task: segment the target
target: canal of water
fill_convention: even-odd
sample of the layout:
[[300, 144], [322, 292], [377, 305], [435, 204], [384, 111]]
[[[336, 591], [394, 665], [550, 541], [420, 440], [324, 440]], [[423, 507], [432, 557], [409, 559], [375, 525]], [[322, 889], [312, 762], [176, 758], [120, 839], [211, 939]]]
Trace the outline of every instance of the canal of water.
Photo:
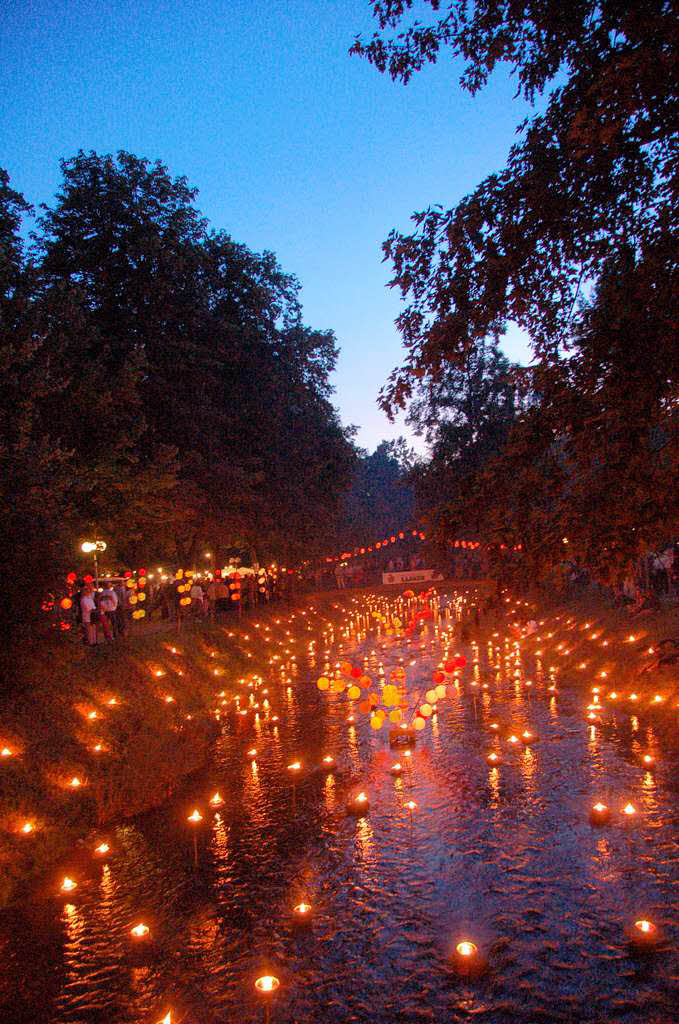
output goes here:
[[[391, 1024], [418, 1022], [668, 1022], [677, 1019], [679, 970], [677, 915], [679, 884], [676, 750], [662, 749], [651, 716], [618, 711], [592, 726], [585, 719], [586, 693], [564, 678], [550, 691], [551, 679], [518, 659], [511, 638], [500, 635], [477, 650], [462, 646], [469, 662], [420, 735], [410, 757], [389, 748], [387, 729], [373, 731], [362, 713], [350, 724], [347, 696], [319, 692], [315, 683], [324, 661], [323, 643], [267, 683], [270, 706], [259, 717], [230, 715], [216, 746], [212, 771], [180, 799], [106, 834], [112, 854], [80, 872], [77, 894], [56, 901], [37, 897], [2, 922], [2, 1024], [155, 1024], [169, 1013], [172, 1024], [235, 1022], [372, 1022]], [[370, 635], [334, 642], [330, 658], [347, 657], [377, 678], [381, 662], [386, 678], [402, 658], [411, 687], [427, 686], [442, 654], [441, 641], [430, 622], [417, 640]], [[633, 954], [624, 929], [642, 917], [663, 925], [667, 946], [648, 957]], [[479, 976], [462, 978], [455, 969], [454, 946], [464, 939], [476, 944], [487, 965]], [[269, 1004], [257, 997], [253, 981], [262, 974], [276, 975], [281, 985]], [[364, 816], [347, 815], [346, 802], [359, 786], [370, 796], [370, 811]], [[608, 827], [593, 828], [588, 809], [599, 799], [615, 812]], [[313, 908], [309, 926], [297, 928], [291, 909], [302, 900]], [[150, 941], [133, 941], [129, 929], [141, 921], [150, 928]], [[642, 750], [656, 756], [658, 767], [652, 775], [639, 767]], [[303, 764], [294, 788], [288, 765], [297, 759]], [[334, 774], [319, 768], [328, 753], [337, 760]], [[619, 812], [629, 800], [638, 810], [632, 822]], [[535, 737], [528, 743], [507, 741], [526, 729]], [[193, 827], [185, 818], [196, 807], [204, 819]], [[225, 805], [213, 810], [208, 798], [218, 790]], [[502, 757], [498, 768], [486, 762], [492, 749]], [[404, 765], [400, 777], [389, 772], [396, 760]]]

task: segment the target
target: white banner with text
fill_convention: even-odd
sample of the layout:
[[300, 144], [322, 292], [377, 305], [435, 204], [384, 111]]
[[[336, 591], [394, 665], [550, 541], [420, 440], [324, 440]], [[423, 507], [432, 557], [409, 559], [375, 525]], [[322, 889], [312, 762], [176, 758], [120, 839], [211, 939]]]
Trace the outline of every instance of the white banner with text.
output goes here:
[[391, 584], [395, 585], [411, 583], [419, 583], [443, 580], [443, 575], [432, 569], [415, 570], [395, 572], [386, 572], [382, 574], [383, 584]]

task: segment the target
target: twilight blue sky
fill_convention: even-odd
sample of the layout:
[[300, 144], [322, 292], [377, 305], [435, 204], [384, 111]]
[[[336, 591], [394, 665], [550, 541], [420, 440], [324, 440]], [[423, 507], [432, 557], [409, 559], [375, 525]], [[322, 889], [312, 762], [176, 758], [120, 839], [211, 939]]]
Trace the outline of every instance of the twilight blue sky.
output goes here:
[[[5, 0], [0, 27], [0, 165], [7, 169], [14, 185], [31, 203], [51, 202], [59, 181], [58, 159], [74, 155], [79, 148], [105, 153], [124, 149], [163, 162], [199, 189], [198, 206], [213, 225], [256, 250], [273, 249], [284, 268], [300, 278], [306, 322], [317, 328], [334, 328], [342, 351], [335, 376], [336, 401], [344, 421], [360, 425], [359, 443], [371, 449], [383, 438], [406, 432], [402, 424], [390, 425], [376, 405], [377, 392], [403, 353], [393, 321], [400, 308], [399, 296], [385, 287], [390, 269], [382, 261], [381, 243], [392, 227], [407, 229], [411, 212], [437, 202], [451, 206], [487, 174], [503, 167], [517, 124], [527, 112], [507, 76], [499, 73], [475, 100], [457, 86], [459, 70], [447, 60], [420, 73], [404, 88], [347, 53], [356, 32], [373, 33], [368, 0], [96, 0]], [[527, 349], [517, 334], [504, 346], [511, 358], [525, 359]]]

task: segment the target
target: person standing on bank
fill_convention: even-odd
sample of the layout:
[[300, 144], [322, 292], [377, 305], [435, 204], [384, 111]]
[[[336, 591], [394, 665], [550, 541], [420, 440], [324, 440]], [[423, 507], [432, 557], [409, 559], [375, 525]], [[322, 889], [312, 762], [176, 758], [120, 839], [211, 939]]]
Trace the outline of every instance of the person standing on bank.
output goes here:
[[85, 584], [82, 589], [80, 600], [81, 616], [83, 628], [84, 641], [87, 646], [96, 645], [97, 639], [97, 630], [96, 621], [98, 614], [94, 597], [93, 589], [90, 584]]
[[104, 584], [104, 588], [99, 600], [99, 608], [101, 620], [105, 638], [108, 642], [112, 642], [113, 637], [112, 626], [112, 620], [118, 605], [118, 600], [112, 587], [112, 583], [109, 581]]

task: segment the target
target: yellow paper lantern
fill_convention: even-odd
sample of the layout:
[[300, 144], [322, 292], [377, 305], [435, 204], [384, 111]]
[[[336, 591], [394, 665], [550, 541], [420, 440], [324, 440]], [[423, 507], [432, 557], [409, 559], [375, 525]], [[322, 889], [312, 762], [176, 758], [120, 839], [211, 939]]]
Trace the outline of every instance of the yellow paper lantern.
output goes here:
[[395, 724], [400, 722], [402, 718], [402, 713], [400, 709], [396, 708], [389, 713], [389, 720]]
[[416, 717], [413, 724], [414, 728], [419, 731], [423, 730], [426, 724], [424, 718]]
[[317, 681], [317, 686], [319, 690], [324, 691], [329, 689], [330, 683], [329, 679], [324, 676], [320, 676]]
[[432, 709], [431, 705], [427, 703], [423, 703], [420, 707], [420, 714], [425, 718], [430, 717], [432, 713]]
[[373, 730], [377, 730], [381, 729], [383, 724], [383, 720], [381, 716], [376, 714], [371, 717], [370, 721], [370, 725]]
[[355, 685], [349, 687], [348, 693], [348, 697], [352, 700], [358, 699], [361, 695], [361, 691], [359, 687]]

